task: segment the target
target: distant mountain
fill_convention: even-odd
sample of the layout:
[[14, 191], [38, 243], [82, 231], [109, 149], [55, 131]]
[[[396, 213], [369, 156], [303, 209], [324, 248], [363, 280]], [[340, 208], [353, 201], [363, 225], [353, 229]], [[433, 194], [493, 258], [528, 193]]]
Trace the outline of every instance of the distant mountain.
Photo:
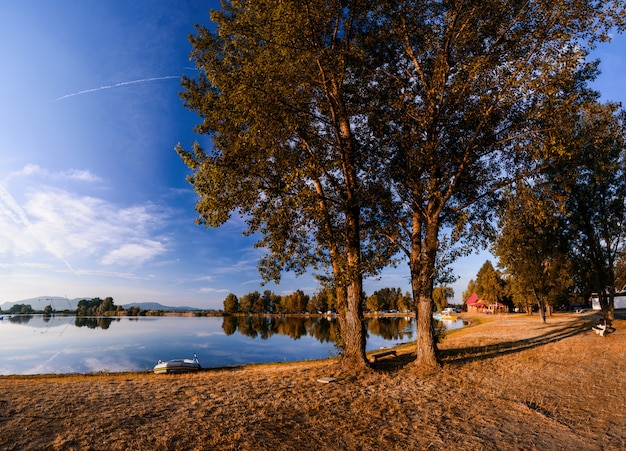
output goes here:
[[135, 303], [123, 304], [122, 307], [126, 309], [133, 307], [138, 307], [143, 310], [154, 311], [196, 311], [201, 309], [183, 306], [179, 307], [167, 306], [154, 302], [145, 302], [143, 303]]
[[[0, 305], [1, 311], [6, 311], [16, 304], [28, 304], [35, 310], [43, 310], [47, 305], [51, 305], [53, 309], [57, 311], [70, 310], [76, 310], [79, 301], [86, 299], [93, 299], [90, 297], [84, 297], [69, 299], [65, 297], [53, 296], [42, 296], [13, 302], [6, 302]], [[134, 303], [122, 304], [123, 309], [127, 309], [131, 307], [138, 307], [143, 310], [162, 311], [196, 311], [201, 309], [189, 307], [177, 307], [167, 306], [154, 302], [146, 302], [144, 303]]]
[[69, 310], [76, 310], [78, 302], [83, 299], [91, 299], [89, 298], [79, 298], [69, 299], [65, 297], [53, 296], [40, 296], [38, 297], [12, 302], [7, 302], [0, 304], [0, 308], [4, 311], [9, 310], [14, 304], [26, 304], [31, 306], [34, 310], [43, 310], [47, 305], [51, 305], [56, 311]]

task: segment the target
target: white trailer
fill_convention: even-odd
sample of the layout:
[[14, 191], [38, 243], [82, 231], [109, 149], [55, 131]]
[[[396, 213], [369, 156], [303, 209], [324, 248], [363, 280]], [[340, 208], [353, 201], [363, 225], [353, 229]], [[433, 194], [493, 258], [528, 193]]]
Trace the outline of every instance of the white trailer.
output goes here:
[[[614, 298], [614, 309], [626, 309], [626, 292], [623, 291], [615, 293]], [[591, 298], [592, 310], [601, 310], [600, 302], [599, 301], [599, 297], [597, 293], [592, 293]]]

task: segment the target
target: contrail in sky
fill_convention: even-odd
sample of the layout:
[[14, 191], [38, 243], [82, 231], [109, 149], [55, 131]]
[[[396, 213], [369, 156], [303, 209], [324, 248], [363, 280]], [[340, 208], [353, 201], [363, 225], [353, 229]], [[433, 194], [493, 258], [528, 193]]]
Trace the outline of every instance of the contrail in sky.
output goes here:
[[181, 77], [178, 75], [170, 75], [172, 76], [157, 77], [135, 80], [117, 83], [117, 84], [98, 87], [77, 92], [65, 95], [54, 100], [53, 102], [57, 102], [68, 98], [84, 94], [115, 88], [124, 86], [128, 85], [139, 84], [154, 81], [173, 79], [177, 79]]
[[[26, 215], [25, 211], [21, 208], [10, 193], [0, 184], [0, 203], [1, 211], [8, 215], [16, 224], [22, 225], [28, 230], [31, 226], [30, 221]], [[39, 240], [43, 245], [46, 250], [59, 259], [67, 266], [69, 270], [77, 276], [80, 277], [79, 275], [70, 264], [56, 248], [52, 244], [43, 242]]]
[[0, 205], [3, 209], [4, 213], [12, 219], [15, 223], [20, 224], [20, 223], [25, 226], [29, 226], [29, 221], [24, 212], [19, 206], [11, 194], [0, 184], [0, 201], [5, 205]]

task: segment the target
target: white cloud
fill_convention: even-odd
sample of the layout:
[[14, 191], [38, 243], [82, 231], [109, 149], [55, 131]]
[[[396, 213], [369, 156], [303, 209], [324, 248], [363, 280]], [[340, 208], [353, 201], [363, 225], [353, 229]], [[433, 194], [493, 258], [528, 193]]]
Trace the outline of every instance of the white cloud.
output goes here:
[[149, 240], [147, 240], [142, 243], [138, 243], [124, 244], [120, 247], [106, 254], [102, 260], [102, 264], [109, 265], [117, 264], [124, 265], [140, 265], [151, 260], [157, 256], [165, 253], [165, 248], [160, 242]]
[[[0, 257], [41, 256], [42, 251], [57, 258], [73, 271], [71, 262], [85, 260], [95, 264], [98, 260], [107, 265], [141, 265], [167, 252], [165, 240], [157, 235], [164, 226], [167, 216], [162, 208], [152, 204], [121, 206], [99, 198], [81, 195], [56, 188], [44, 188], [30, 187], [25, 194], [26, 202], [21, 207], [9, 192], [0, 185]], [[89, 177], [89, 173], [76, 173], [76, 177]]]
[[35, 164], [30, 163], [25, 165], [22, 169], [9, 174], [8, 179], [14, 178], [38, 176], [38, 178], [52, 182], [57, 181], [75, 181], [92, 183], [101, 182], [101, 178], [94, 174], [90, 171], [85, 169], [76, 169], [74, 168], [63, 171], [50, 171]]
[[76, 272], [80, 275], [102, 277], [106, 277], [120, 279], [124, 279], [135, 280], [142, 279], [138, 275], [126, 272], [117, 272], [98, 270], [85, 269], [81, 269]]
[[225, 289], [218, 289], [207, 287], [205, 287], [198, 290], [202, 293], [226, 293], [230, 292], [229, 290]]
[[13, 176], [28, 176], [36, 174], [41, 171], [41, 168], [37, 165], [28, 163], [20, 170], [10, 175]]
[[59, 174], [61, 178], [69, 179], [74, 180], [86, 182], [97, 182], [101, 181], [101, 179], [87, 170], [71, 169], [71, 170], [63, 172]]
[[0, 268], [13, 268], [17, 266], [24, 268], [41, 269], [49, 270], [54, 268], [51, 265], [43, 263], [34, 263], [26, 262], [18, 263], [17, 265], [13, 264], [4, 263], [0, 262]]

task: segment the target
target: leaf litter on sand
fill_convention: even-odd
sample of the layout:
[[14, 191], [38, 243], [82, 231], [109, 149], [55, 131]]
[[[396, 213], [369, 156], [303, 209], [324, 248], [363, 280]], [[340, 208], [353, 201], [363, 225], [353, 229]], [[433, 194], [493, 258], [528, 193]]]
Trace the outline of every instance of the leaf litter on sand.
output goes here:
[[[387, 360], [356, 376], [345, 374], [336, 360], [206, 370], [195, 374], [161, 375], [142, 373], [48, 376], [13, 376], [0, 378], [0, 448], [8, 450], [51, 449], [133, 450], [214, 449], [234, 450], [261, 449], [281, 450], [468, 449], [626, 449], [626, 392], [619, 375], [626, 374], [626, 322], [616, 320], [617, 332], [599, 338], [589, 330], [595, 316], [558, 314], [543, 325], [537, 317], [513, 315], [496, 318], [448, 334], [441, 344], [442, 370], [424, 378], [411, 366], [410, 348], [400, 348], [396, 359]], [[334, 383], [320, 384], [318, 378], [335, 377]]]

